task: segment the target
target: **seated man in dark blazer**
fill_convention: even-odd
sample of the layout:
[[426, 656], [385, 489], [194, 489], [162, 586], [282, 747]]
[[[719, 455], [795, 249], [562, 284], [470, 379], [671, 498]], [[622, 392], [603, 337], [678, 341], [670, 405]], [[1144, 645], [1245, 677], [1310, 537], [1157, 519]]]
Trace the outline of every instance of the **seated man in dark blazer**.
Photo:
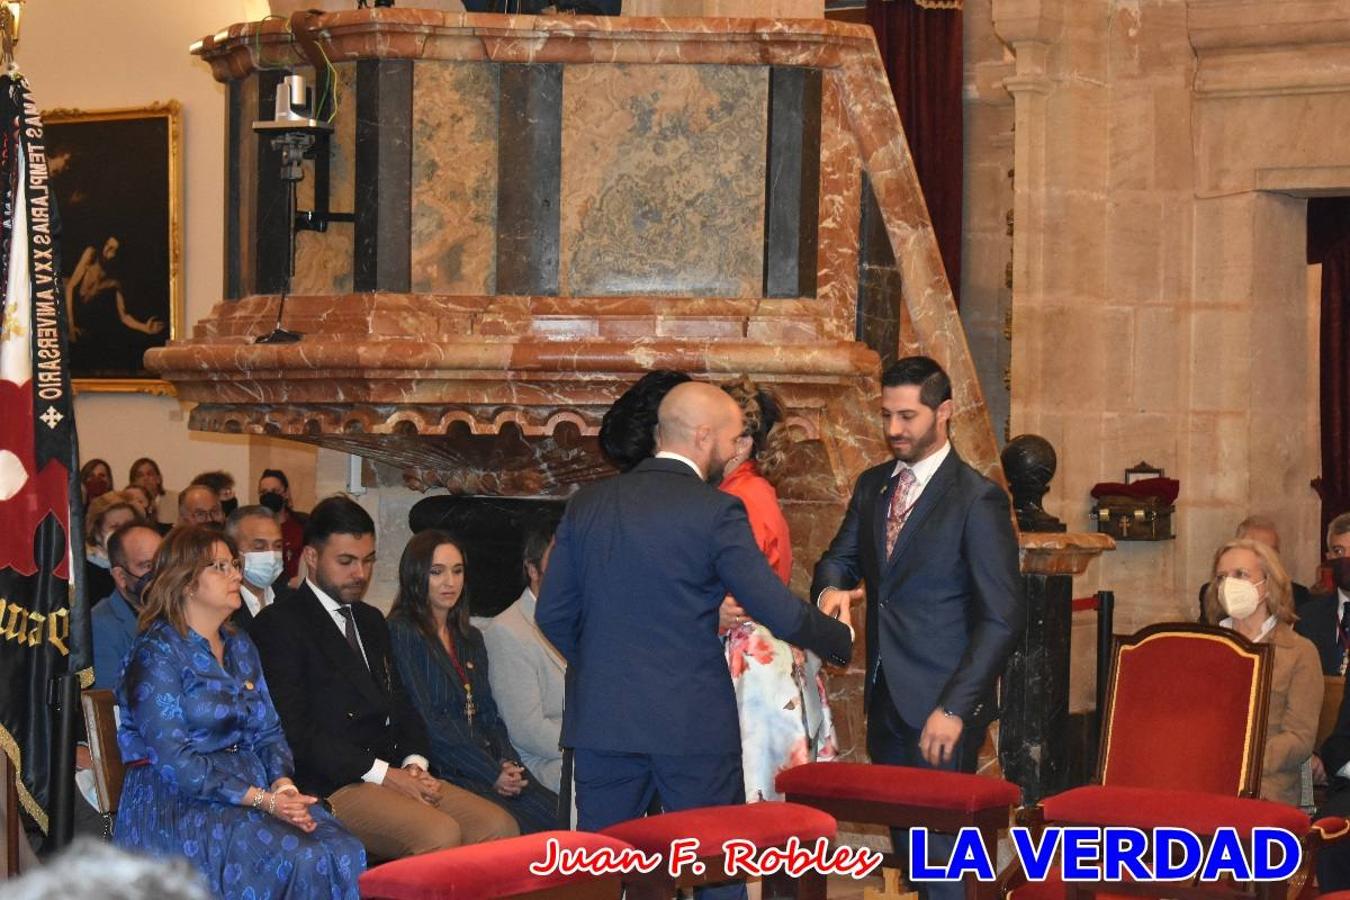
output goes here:
[[337, 818], [362, 841], [372, 858], [391, 859], [518, 834], [515, 821], [503, 808], [428, 774], [426, 727], [408, 699], [389, 653], [389, 634], [381, 612], [362, 602], [375, 560], [374, 523], [365, 510], [344, 495], [322, 500], [307, 521], [303, 556], [309, 576], [290, 600], [263, 608], [248, 629], [259, 650], [271, 695], [295, 758], [295, 782], [306, 793], [327, 798]]
[[[742, 410], [726, 393], [708, 383], [686, 382], [667, 393], [658, 411], [657, 454], [626, 473], [583, 488], [570, 502], [557, 534], [536, 611], [537, 626], [569, 663], [561, 744], [573, 748], [578, 828], [593, 831], [644, 814], [655, 795], [665, 811], [744, 802], [740, 731], [734, 691], [718, 631], [718, 611], [727, 593], [778, 637], [840, 666], [848, 662], [852, 645], [850, 628], [792, 595], [773, 572], [755, 542], [742, 501], [712, 487], [735, 454], [742, 428]], [[741, 895], [743, 887], [716, 889]]]

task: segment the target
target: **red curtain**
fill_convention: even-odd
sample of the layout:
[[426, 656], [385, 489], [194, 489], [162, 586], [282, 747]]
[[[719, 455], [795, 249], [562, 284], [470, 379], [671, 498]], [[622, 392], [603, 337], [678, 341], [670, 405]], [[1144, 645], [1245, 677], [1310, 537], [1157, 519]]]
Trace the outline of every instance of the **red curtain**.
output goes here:
[[1350, 509], [1350, 197], [1311, 198], [1308, 213], [1308, 263], [1322, 263], [1320, 355], [1321, 475], [1313, 484], [1321, 497], [1323, 533], [1331, 518]]
[[915, 163], [954, 295], [959, 297], [963, 188], [963, 78], [962, 11], [958, 8], [923, 8], [914, 0], [867, 0], [867, 19], [874, 31]]

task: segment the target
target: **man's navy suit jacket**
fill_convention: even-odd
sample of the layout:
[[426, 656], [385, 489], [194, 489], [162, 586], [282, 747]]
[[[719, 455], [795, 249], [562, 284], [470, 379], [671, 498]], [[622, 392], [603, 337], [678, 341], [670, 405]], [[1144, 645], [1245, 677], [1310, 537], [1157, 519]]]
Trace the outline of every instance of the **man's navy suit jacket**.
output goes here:
[[625, 474], [586, 487], [571, 500], [558, 529], [536, 609], [536, 624], [569, 663], [561, 739], [563, 746], [611, 752], [673, 755], [738, 753], [741, 747], [736, 701], [718, 628], [718, 608], [728, 593], [778, 638], [816, 652], [836, 665], [846, 664], [853, 648], [847, 627], [794, 596], [779, 580], [756, 545], [741, 501], [704, 483], [687, 464], [677, 460], [652, 457]]
[[907, 519], [889, 560], [884, 558], [885, 522], [895, 484], [893, 460], [868, 469], [859, 478], [840, 530], [816, 567], [812, 595], [817, 596], [826, 587], [850, 588], [865, 579], [867, 599], [866, 637], [867, 670], [865, 703], [869, 704], [880, 664], [894, 706], [909, 726], [921, 729], [932, 711], [942, 707], [959, 715], [967, 726], [984, 724], [998, 716], [994, 688], [1022, 634], [1026, 605], [1019, 573], [1018, 550], [1005, 491], [960, 460], [953, 449], [932, 476]]

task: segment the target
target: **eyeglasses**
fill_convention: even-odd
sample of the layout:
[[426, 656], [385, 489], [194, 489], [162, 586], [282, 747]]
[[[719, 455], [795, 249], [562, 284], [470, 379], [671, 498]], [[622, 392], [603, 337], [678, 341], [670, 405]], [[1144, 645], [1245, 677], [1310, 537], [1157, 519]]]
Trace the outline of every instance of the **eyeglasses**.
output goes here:
[[223, 575], [227, 575], [232, 572], [237, 573], [242, 573], [242, 562], [238, 559], [231, 559], [227, 560], [215, 560], [204, 567]]

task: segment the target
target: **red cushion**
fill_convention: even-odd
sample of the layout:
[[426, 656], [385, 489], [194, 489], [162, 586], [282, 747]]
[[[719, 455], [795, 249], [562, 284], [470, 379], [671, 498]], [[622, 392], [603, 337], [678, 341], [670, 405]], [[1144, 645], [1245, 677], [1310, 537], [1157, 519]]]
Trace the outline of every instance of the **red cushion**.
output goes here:
[[528, 865], [545, 860], [548, 838], [556, 839], [561, 849], [611, 850], [620, 851], [633, 849], [620, 840], [586, 832], [550, 831], [419, 855], [381, 865], [362, 874], [359, 881], [361, 897], [385, 900], [470, 900], [474, 898], [505, 897], [587, 880], [596, 877], [586, 873], [533, 875]]
[[1123, 787], [1084, 786], [1044, 799], [1041, 804], [1047, 823], [1115, 826], [1130, 826], [1145, 829], [1161, 826], [1184, 827], [1202, 835], [1212, 834], [1221, 826], [1234, 827], [1241, 836], [1247, 836], [1252, 828], [1260, 826], [1285, 828], [1297, 836], [1307, 834], [1311, 824], [1308, 816], [1295, 807], [1270, 801], [1240, 798], [1210, 793]]
[[[1164, 631], [1122, 647], [1117, 660], [1117, 672], [1109, 708], [1111, 717], [1102, 751], [1107, 755], [1102, 780], [1103, 785], [1186, 790], [1235, 795], [1242, 789], [1241, 778], [1245, 768], [1245, 750], [1252, 744], [1256, 693], [1253, 689], [1257, 657], [1221, 635]], [[1158, 697], [1204, 696], [1204, 703], [1192, 704], [1158, 702]], [[1165, 745], [1159, 744], [1159, 736], [1166, 735]]]
[[1318, 895], [1319, 900], [1350, 900], [1350, 890], [1343, 890], [1345, 891], [1340, 891], [1325, 893]]
[[830, 762], [804, 764], [780, 772], [776, 779], [776, 790], [785, 794], [890, 803], [972, 813], [988, 809], [1013, 806], [1020, 802], [1020, 790], [1016, 785], [997, 778], [900, 766]]
[[812, 844], [819, 838], [834, 839], [837, 832], [837, 821], [828, 814], [812, 808], [792, 803], [766, 801], [747, 805], [706, 807], [630, 820], [605, 829], [600, 833], [620, 840], [647, 852], [665, 855], [675, 838], [697, 838], [703, 853], [710, 856], [720, 855], [725, 841], [744, 838], [759, 847], [781, 846], [791, 837], [796, 837], [804, 844]]

